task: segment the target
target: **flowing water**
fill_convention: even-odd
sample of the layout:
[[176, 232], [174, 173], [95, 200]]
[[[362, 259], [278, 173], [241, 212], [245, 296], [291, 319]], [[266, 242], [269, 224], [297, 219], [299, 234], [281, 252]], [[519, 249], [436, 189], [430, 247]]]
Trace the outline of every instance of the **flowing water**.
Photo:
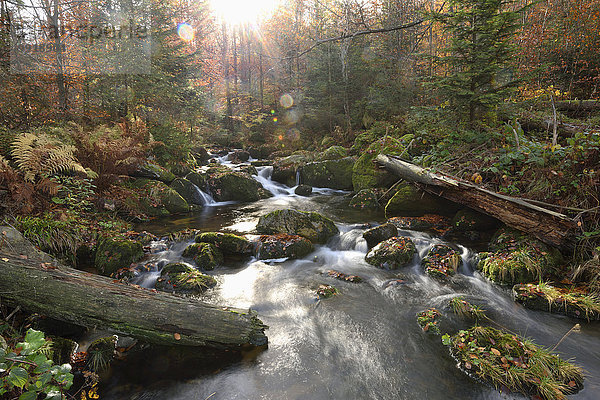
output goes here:
[[[260, 216], [277, 209], [291, 208], [306, 211], [316, 211], [332, 218], [340, 229], [340, 235], [302, 260], [267, 262], [251, 259], [233, 266], [221, 267], [211, 272], [220, 283], [202, 298], [207, 302], [256, 310], [268, 329], [269, 346], [267, 350], [235, 362], [224, 362], [219, 355], [212, 356], [197, 370], [189, 371], [185, 379], [144, 378], [157, 363], [133, 367], [124, 363], [106, 384], [102, 393], [102, 399], [457, 399], [522, 399], [519, 395], [502, 393], [472, 380], [458, 370], [439, 336], [425, 334], [416, 322], [416, 313], [432, 307], [448, 312], [448, 300], [459, 295], [486, 309], [490, 317], [505, 328], [531, 338], [539, 344], [551, 347], [578, 321], [552, 314], [527, 310], [513, 302], [508, 291], [490, 284], [473, 271], [473, 254], [468, 248], [460, 246], [464, 263], [457, 278], [450, 284], [442, 284], [425, 276], [419, 267], [419, 260], [433, 244], [442, 243], [441, 239], [420, 232], [406, 231], [402, 233], [412, 237], [419, 251], [411, 265], [398, 271], [381, 270], [367, 264], [364, 259], [368, 247], [361, 235], [368, 227], [384, 220], [382, 214], [350, 210], [348, 193], [320, 188], [310, 198], [293, 195], [293, 189], [270, 181], [271, 167], [261, 167], [256, 178], [274, 197], [250, 204], [228, 204], [209, 207], [202, 212], [183, 219], [158, 221], [139, 227], [160, 234], [191, 227], [207, 231], [222, 230], [244, 234], [252, 232]], [[600, 323], [582, 323], [582, 331], [568, 336], [557, 349], [564, 358], [572, 358], [586, 370], [585, 389], [570, 399], [600, 399]], [[188, 243], [183, 242], [164, 248], [165, 243], [154, 243], [157, 248], [152, 261], [158, 268], [168, 262], [180, 260], [182, 251]], [[315, 292], [322, 283], [335, 285], [342, 293], [327, 300], [318, 301]], [[360, 284], [338, 281], [326, 275], [330, 269], [361, 277], [365, 280]], [[157, 269], [138, 278], [138, 284], [151, 288], [158, 275]], [[456, 329], [460, 323], [448, 313], [442, 322], [442, 328]]]

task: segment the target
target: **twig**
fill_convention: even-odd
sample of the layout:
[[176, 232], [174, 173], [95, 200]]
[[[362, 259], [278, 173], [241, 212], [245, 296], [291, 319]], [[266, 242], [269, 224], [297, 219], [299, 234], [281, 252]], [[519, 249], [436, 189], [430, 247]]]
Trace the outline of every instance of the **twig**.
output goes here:
[[215, 394], [216, 396], [216, 392], [214, 392], [207, 397], [206, 398], [205, 400], [207, 400], [214, 396]]
[[7, 322], [21, 309], [20, 305], [18, 305], [5, 319], [6, 323]]
[[535, 200], [523, 198], [524, 201], [537, 205], [568, 210], [572, 211], [581, 212], [588, 212], [595, 209], [587, 210], [578, 208], [563, 206], [553, 204]]
[[29, 365], [33, 366], [37, 368], [38, 366], [37, 364], [26, 360], [22, 360], [10, 358], [6, 358], [6, 360]]
[[402, 180], [404, 179], [400, 179], [387, 190], [378, 200], [378, 202], [380, 201], [391, 191], [399, 184], [404, 181]]
[[563, 340], [567, 338], [572, 332], [580, 332], [581, 328], [580, 324], [575, 324], [557, 343], [550, 351], [554, 351], [560, 344]]

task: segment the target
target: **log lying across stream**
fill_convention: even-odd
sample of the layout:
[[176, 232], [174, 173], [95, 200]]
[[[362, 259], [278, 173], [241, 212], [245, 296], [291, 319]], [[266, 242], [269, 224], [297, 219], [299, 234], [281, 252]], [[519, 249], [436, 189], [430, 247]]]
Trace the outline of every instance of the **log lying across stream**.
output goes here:
[[391, 156], [380, 154], [377, 158], [377, 162], [402, 179], [417, 183], [425, 191], [445, 198], [496, 218], [513, 228], [529, 233], [544, 242], [555, 247], [565, 250], [573, 249], [577, 226], [574, 220], [562, 214], [531, 204], [524, 200], [496, 193], [467, 182], [434, 173], [415, 165]]
[[[208, 304], [192, 298], [177, 296], [120, 283], [108, 278], [76, 270], [59, 264], [47, 257], [41, 259], [38, 251], [28, 255], [0, 242], [0, 301], [4, 304], [18, 306], [27, 311], [38, 313], [59, 320], [90, 328], [94, 327], [105, 329], [150, 343], [165, 345], [204, 346], [222, 348], [236, 348], [246, 345], [264, 345], [268, 342], [264, 332], [265, 327], [253, 312]], [[1, 233], [6, 236], [7, 230]]]

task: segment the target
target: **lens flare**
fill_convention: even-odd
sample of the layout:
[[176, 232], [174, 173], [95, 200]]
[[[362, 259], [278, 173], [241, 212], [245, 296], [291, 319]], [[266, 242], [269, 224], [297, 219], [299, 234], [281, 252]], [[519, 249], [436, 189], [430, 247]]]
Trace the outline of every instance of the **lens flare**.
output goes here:
[[195, 31], [193, 27], [186, 23], [180, 23], [178, 26], [177, 32], [179, 37], [183, 40], [187, 42], [190, 42], [194, 40], [195, 35]]
[[289, 108], [293, 106], [294, 105], [294, 101], [293, 97], [289, 94], [285, 94], [281, 96], [280, 101], [281, 106], [285, 108]]

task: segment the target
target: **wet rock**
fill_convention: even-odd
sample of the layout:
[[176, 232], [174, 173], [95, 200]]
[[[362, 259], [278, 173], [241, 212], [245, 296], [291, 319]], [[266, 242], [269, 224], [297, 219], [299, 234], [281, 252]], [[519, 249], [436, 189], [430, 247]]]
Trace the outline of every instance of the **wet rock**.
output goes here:
[[77, 343], [69, 339], [67, 339], [60, 337], [56, 336], [51, 338], [52, 341], [51, 350], [52, 355], [51, 358], [55, 365], [61, 365], [70, 363], [71, 359], [71, 356], [77, 347]]
[[342, 159], [348, 156], [348, 152], [344, 147], [335, 145], [328, 148], [318, 157], [319, 161], [333, 160], [337, 160]]
[[209, 177], [207, 181], [209, 189], [216, 201], [234, 201], [251, 202], [266, 198], [272, 195], [264, 189], [261, 184], [252, 178], [248, 173], [236, 172], [226, 167], [215, 167], [209, 169], [208, 173]]
[[101, 240], [98, 244], [94, 263], [100, 274], [105, 276], [109, 276], [122, 268], [128, 268], [132, 264], [140, 260], [144, 256], [142, 244], [138, 242], [126, 239], [116, 238], [106, 238]]
[[308, 163], [301, 168], [301, 182], [314, 187], [323, 187], [341, 190], [352, 190], [352, 172], [354, 164], [354, 159], [350, 157], [340, 159]]
[[197, 161], [203, 164], [209, 161], [211, 157], [211, 156], [205, 147], [200, 146], [196, 146], [191, 149], [191, 153]]
[[496, 219], [469, 209], [463, 209], [456, 213], [451, 222], [453, 230], [461, 232], [470, 231], [474, 231], [489, 230], [497, 227], [499, 222]]
[[317, 294], [320, 299], [327, 299], [339, 294], [339, 293], [338, 289], [330, 285], [321, 284], [317, 290]]
[[257, 225], [257, 231], [261, 234], [273, 234], [282, 233], [302, 236], [314, 243], [324, 244], [332, 237], [340, 233], [332, 220], [314, 212], [304, 212], [287, 209], [275, 211], [261, 217]]
[[167, 292], [172, 292], [186, 294], [200, 294], [204, 292], [208, 289], [214, 287], [217, 283], [216, 279], [211, 276], [203, 274], [187, 264], [179, 263], [172, 263], [167, 265], [161, 270], [161, 274], [156, 283], [156, 289]]
[[373, 162], [377, 155], [381, 153], [392, 155], [400, 155], [404, 152], [405, 148], [400, 141], [392, 137], [386, 137], [373, 142], [361, 155], [353, 167], [352, 181], [354, 191], [358, 192], [359, 190], [381, 187], [389, 187], [399, 179], [384, 169], [379, 169]]
[[350, 207], [360, 209], [376, 209], [380, 207], [376, 190], [370, 189], [363, 189], [356, 194], [351, 200], [349, 204]]
[[419, 190], [413, 184], [405, 183], [397, 186], [396, 192], [388, 202], [385, 208], [385, 213], [387, 218], [398, 216], [422, 216], [426, 214], [434, 214], [443, 210], [456, 209], [457, 206]]
[[300, 184], [295, 190], [295, 194], [296, 194], [300, 196], [304, 196], [306, 197], [311, 195], [313, 190], [311, 186], [303, 184]]
[[259, 146], [253, 147], [248, 148], [248, 151], [251, 157], [255, 159], [265, 159], [269, 157], [274, 151], [275, 150], [273, 146], [271, 145], [264, 144]]
[[130, 176], [141, 178], [156, 180], [163, 182], [167, 184], [171, 183], [176, 177], [175, 175], [163, 167], [155, 163], [148, 162], [138, 166], [136, 170]]
[[190, 181], [184, 178], [177, 178], [171, 183], [170, 187], [176, 191], [179, 195], [185, 199], [188, 204], [202, 205], [202, 198], [199, 193], [195, 185]]
[[215, 267], [224, 262], [224, 258], [223, 254], [214, 244], [208, 243], [194, 243], [185, 249], [182, 255], [184, 257], [193, 258], [194, 261], [197, 267], [204, 270], [213, 270]]
[[249, 175], [258, 175], [258, 172], [255, 166], [251, 165], [244, 165], [237, 168], [237, 171], [248, 174]]
[[393, 217], [388, 219], [388, 222], [393, 224], [400, 230], [432, 231], [443, 236], [450, 228], [450, 220], [446, 217], [434, 214], [426, 214], [421, 217]]
[[437, 278], [446, 278], [454, 275], [462, 263], [462, 259], [459, 253], [450, 247], [445, 245], [434, 245], [429, 251], [426, 257], [421, 261], [421, 265], [429, 276]]
[[491, 253], [479, 253], [479, 259], [478, 268], [487, 278], [496, 283], [504, 285], [512, 285], [520, 283], [538, 282], [555, 274], [562, 260], [561, 256], [559, 251], [550, 247], [536, 239], [514, 229], [502, 228], [495, 235], [490, 244]]
[[239, 151], [235, 151], [228, 156], [229, 161], [236, 163], [241, 163], [246, 162], [248, 161], [250, 157], [250, 153], [247, 151], [241, 150], [237, 150]]
[[366, 256], [365, 260], [370, 264], [380, 268], [397, 269], [406, 266], [411, 262], [416, 251], [415, 245], [409, 237], [394, 237], [380, 243], [372, 249]]
[[295, 186], [297, 173], [300, 167], [304, 166], [307, 163], [313, 161], [313, 156], [309, 153], [302, 154], [295, 154], [282, 158], [276, 160], [273, 164], [272, 180], [286, 185], [291, 187]]
[[302, 258], [312, 252], [314, 248], [312, 243], [307, 239], [297, 235], [278, 234], [276, 235], [262, 235], [259, 240], [255, 249], [255, 254], [258, 259], [273, 259], [286, 258], [295, 259]]
[[215, 245], [219, 250], [225, 254], [236, 254], [247, 255], [252, 253], [253, 246], [249, 240], [244, 237], [228, 233], [214, 232], [199, 233], [195, 238], [196, 243], [209, 243]]
[[139, 214], [144, 214], [153, 217], [167, 216], [171, 214], [177, 214], [189, 212], [190, 207], [186, 200], [173, 189], [163, 182], [145, 179], [138, 179], [128, 184], [142, 193], [138, 198], [129, 197], [125, 201], [125, 206]]
[[108, 337], [100, 338], [92, 342], [87, 349], [87, 361], [86, 366], [89, 371], [99, 373], [107, 370], [110, 364], [114, 359], [117, 337], [115, 336], [110, 336]]
[[361, 277], [353, 275], [348, 275], [334, 270], [330, 270], [326, 273], [331, 277], [340, 280], [353, 283], [360, 283], [364, 280]]
[[566, 315], [570, 317], [588, 320], [600, 320], [600, 301], [597, 296], [591, 295], [580, 289], [566, 288], [558, 288], [545, 283], [537, 284], [519, 284], [514, 286], [512, 290], [513, 299], [527, 308], [536, 310], [545, 311]]
[[368, 247], [371, 248], [375, 247], [376, 245], [385, 240], [389, 239], [398, 235], [398, 230], [393, 224], [389, 223], [385, 223], [377, 227], [369, 229], [363, 233], [363, 237], [367, 242]]

